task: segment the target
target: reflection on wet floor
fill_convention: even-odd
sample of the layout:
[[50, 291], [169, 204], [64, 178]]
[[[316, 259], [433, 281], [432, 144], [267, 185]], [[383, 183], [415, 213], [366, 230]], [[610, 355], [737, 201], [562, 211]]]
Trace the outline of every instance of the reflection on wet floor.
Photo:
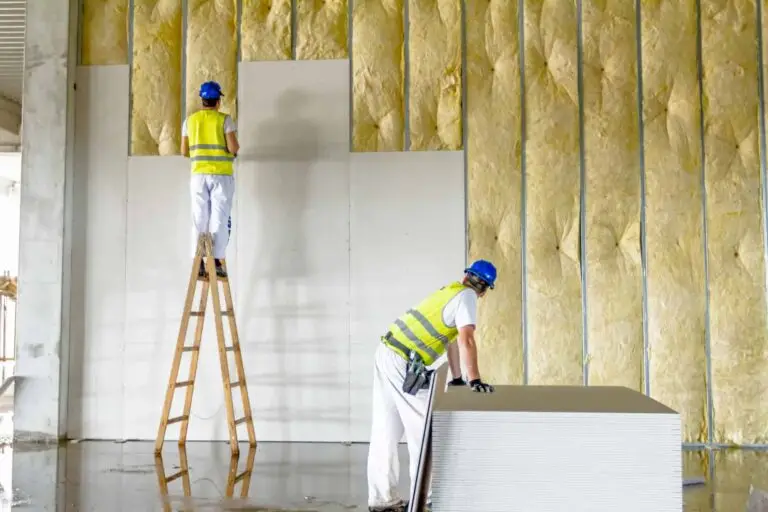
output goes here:
[[[184, 448], [168, 442], [161, 457], [155, 457], [152, 442], [88, 442], [66, 444], [58, 448], [46, 449], [21, 446], [0, 450], [0, 472], [6, 473], [10, 467], [9, 458], [13, 453], [13, 470], [12, 481], [1, 475], [0, 511], [10, 510], [12, 496], [27, 510], [104, 511], [136, 511], [174, 510], [311, 511], [326, 512], [367, 510], [366, 471], [368, 447], [364, 444], [349, 445], [316, 443], [262, 443], [253, 450], [244, 442], [238, 456], [232, 457], [228, 443], [188, 442]], [[684, 487], [684, 512], [745, 512], [751, 484], [762, 490], [768, 489], [768, 451], [742, 450], [720, 450], [713, 452], [689, 450], [683, 452], [684, 478], [706, 477], [705, 484]], [[407, 479], [407, 450], [400, 446], [401, 475]], [[400, 493], [407, 495], [407, 481], [400, 485]]]

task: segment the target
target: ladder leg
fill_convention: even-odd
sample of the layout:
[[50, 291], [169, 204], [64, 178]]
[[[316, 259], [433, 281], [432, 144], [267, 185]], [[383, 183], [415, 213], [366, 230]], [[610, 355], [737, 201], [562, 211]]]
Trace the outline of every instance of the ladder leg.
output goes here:
[[[209, 282], [205, 281], [203, 284], [200, 299], [195, 334], [192, 351], [188, 381], [186, 388], [184, 407], [182, 414], [188, 418], [191, 416], [191, 407], [194, 390], [204, 324], [209, 288]], [[189, 423], [189, 420], [182, 422], [180, 430], [179, 443], [182, 446], [186, 441]]]
[[[228, 318], [233, 348], [236, 370], [243, 406], [244, 416], [250, 445], [255, 447], [256, 443], [255, 432], [246, 379], [246, 376], [243, 362], [241, 348], [234, 310], [234, 306], [231, 294], [231, 290], [229, 281], [225, 281], [223, 285], [226, 308], [229, 313]], [[221, 265], [226, 265], [223, 261]], [[225, 271], [227, 266], [224, 266]]]
[[202, 254], [202, 247], [201, 240], [199, 240], [189, 280], [187, 293], [186, 297], [175, 351], [163, 408], [161, 422], [159, 427], [155, 445], [155, 453], [161, 453], [168, 424], [168, 418], [173, 400], [183, 349], [185, 344], [190, 315], [198, 278], [198, 272]]
[[239, 453], [231, 456], [230, 460], [230, 464], [228, 473], [227, 484], [225, 495], [227, 498], [231, 498], [234, 496], [234, 492], [235, 486], [237, 482], [237, 473], [239, 458]]
[[[207, 259], [206, 266], [208, 270], [214, 311], [215, 324], [218, 343], [222, 380], [224, 388], [224, 399], [226, 410], [231, 450], [233, 455], [239, 453], [239, 449], [233, 408], [233, 404], [231, 388], [231, 383], [226, 352], [226, 347], [223, 328], [222, 313], [219, 288], [218, 283], [219, 279], [215, 271], [211, 237], [208, 234], [205, 241], [206, 249], [206, 254], [211, 255]], [[225, 286], [229, 282], [224, 280]]]

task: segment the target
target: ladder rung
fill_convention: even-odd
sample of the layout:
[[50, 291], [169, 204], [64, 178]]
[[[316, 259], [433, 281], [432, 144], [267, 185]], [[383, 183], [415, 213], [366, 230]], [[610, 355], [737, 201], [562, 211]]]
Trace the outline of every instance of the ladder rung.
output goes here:
[[232, 315], [232, 312], [228, 310], [226, 310], [221, 312], [221, 315], [225, 316], [229, 316]]
[[236, 426], [240, 424], [243, 423], [249, 419], [250, 418], [246, 416], [239, 419], [234, 422]]
[[179, 478], [188, 472], [186, 470], [182, 470], [166, 478], [164, 482], [169, 483]]
[[234, 350], [234, 346], [229, 346], [225, 347], [225, 349], [227, 352], [230, 352]]
[[200, 347], [192, 346], [186, 346], [188, 347], [183, 347], [182, 351], [185, 352], [192, 352], [200, 349], [198, 348]]
[[241, 381], [238, 381], [230, 383], [230, 387], [238, 387], [242, 385], [242, 383]]
[[182, 415], [184, 416], [181, 416], [169, 419], [167, 422], [168, 426], [169, 425], [177, 422], [186, 421], [190, 418], [186, 415]]
[[192, 311], [191, 313], [190, 311], [190, 316], [195, 317], [200, 317], [204, 316], [204, 312], [200, 311]]
[[248, 471], [244, 471], [244, 472], [237, 476], [236, 477], [234, 481], [234, 483], [237, 483], [246, 477], [250, 472]]
[[175, 383], [175, 388], [178, 388], [192, 385], [194, 381], [190, 380], [188, 381], [183, 381]]

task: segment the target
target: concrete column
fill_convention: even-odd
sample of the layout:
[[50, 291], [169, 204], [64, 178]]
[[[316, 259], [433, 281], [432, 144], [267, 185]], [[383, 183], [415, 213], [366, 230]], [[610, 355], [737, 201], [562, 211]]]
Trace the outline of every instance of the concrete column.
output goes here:
[[51, 442], [66, 434], [69, 336], [69, 278], [71, 205], [74, 82], [76, 59], [77, 0], [27, 1], [24, 85], [22, 107], [22, 155], [18, 308], [17, 313], [17, 352], [14, 415], [14, 437], [16, 441]]

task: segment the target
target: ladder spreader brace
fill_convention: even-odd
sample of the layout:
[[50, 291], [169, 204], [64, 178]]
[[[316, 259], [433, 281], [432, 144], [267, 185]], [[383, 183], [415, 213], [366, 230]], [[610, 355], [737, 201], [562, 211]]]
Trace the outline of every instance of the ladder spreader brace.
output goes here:
[[[246, 380], [229, 281], [229, 277], [217, 277], [213, 255], [213, 243], [210, 233], [204, 233], [199, 236], [190, 276], [187, 293], [160, 424], [155, 445], [155, 454], [161, 453], [167, 428], [169, 424], [180, 423], [179, 445], [184, 445], [186, 440], [199, 355], [209, 291], [213, 290], [212, 299], [227, 418], [231, 451], [234, 456], [239, 453], [237, 426], [245, 422], [247, 428], [249, 443], [252, 447], [256, 445], [255, 433]], [[183, 412], [180, 416], [169, 418], [175, 391], [179, 388], [186, 388]], [[191, 358], [189, 374], [186, 380], [178, 381], [178, 377], [182, 354], [191, 351]], [[232, 391], [235, 387], [239, 388], [243, 403], [244, 417], [235, 419]], [[190, 317], [197, 317], [193, 346], [185, 345]], [[231, 380], [227, 352], [233, 352], [237, 376], [236, 382]], [[222, 316], [227, 316], [231, 337], [232, 345], [226, 346]], [[198, 282], [202, 285], [198, 310], [191, 311]], [[207, 276], [199, 277], [200, 265], [204, 256]], [[222, 284], [224, 295], [225, 310], [222, 310], [218, 283]], [[226, 262], [222, 259], [220, 264], [226, 273]]]

